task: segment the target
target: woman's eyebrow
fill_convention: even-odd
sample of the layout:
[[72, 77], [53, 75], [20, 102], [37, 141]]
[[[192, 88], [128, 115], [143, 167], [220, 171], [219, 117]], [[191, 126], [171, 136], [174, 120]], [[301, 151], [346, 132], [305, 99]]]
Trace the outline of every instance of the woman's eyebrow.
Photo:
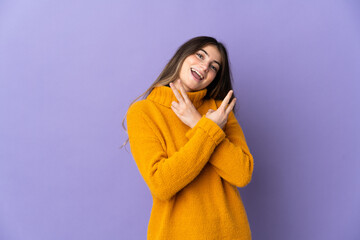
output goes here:
[[[203, 49], [199, 49], [202, 51], [208, 56], [209, 56], [207, 52]], [[216, 60], [213, 61], [216, 63], [221, 67], [221, 64]]]

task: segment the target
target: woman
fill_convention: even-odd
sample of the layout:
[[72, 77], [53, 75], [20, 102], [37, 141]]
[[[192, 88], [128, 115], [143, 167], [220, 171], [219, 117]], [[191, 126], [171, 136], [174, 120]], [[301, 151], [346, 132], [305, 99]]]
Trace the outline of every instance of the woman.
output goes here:
[[230, 72], [226, 48], [214, 38], [201, 36], [189, 40], [180, 47], [153, 84], [144, 94], [148, 94], [146, 98], [131, 104], [127, 113], [128, 138], [133, 157], [153, 197], [153, 204], [147, 234], [148, 239], [184, 240], [197, 239], [251, 239], [251, 233], [246, 213], [237, 187], [245, 187], [251, 180], [253, 169], [253, 158], [246, 143], [244, 135], [233, 111], [236, 99], [233, 95]]

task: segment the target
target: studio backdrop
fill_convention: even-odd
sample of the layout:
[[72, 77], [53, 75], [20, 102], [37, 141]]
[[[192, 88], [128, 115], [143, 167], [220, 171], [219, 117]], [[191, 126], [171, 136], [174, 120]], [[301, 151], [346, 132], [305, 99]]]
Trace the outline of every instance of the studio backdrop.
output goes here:
[[253, 239], [301, 240], [305, 239], [350, 240], [360, 239], [360, 174], [359, 148], [360, 56], [360, 3], [355, 0], [262, 0], [218, 1], [214, 0], [176, 1], [52, 1], [48, 0], [26, 1], [2, 0], [0, 4], [0, 240], [44, 240], [83, 239], [92, 240], [145, 239], [152, 203], [151, 193], [140, 174], [127, 144], [126, 148], [118, 149], [128, 139], [122, 122], [130, 103], [152, 84], [180, 45], [191, 38], [202, 35], [214, 37], [227, 46], [233, 77], [233, 87], [237, 97], [236, 116], [243, 129], [249, 147], [254, 158], [254, 173], [250, 185], [239, 189], [248, 217]]

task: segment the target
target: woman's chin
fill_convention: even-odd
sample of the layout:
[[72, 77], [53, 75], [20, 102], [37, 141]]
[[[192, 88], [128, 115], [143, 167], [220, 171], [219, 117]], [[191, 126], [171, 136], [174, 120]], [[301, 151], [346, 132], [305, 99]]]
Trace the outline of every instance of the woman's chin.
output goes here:
[[198, 86], [195, 84], [188, 84], [185, 89], [187, 89], [187, 91], [197, 91]]
[[197, 81], [191, 77], [189, 77], [191, 78], [186, 80], [188, 81], [185, 81], [180, 79], [183, 86], [185, 90], [185, 91], [189, 92], [190, 91], [197, 91], [199, 90], [199, 86], [198, 81]]

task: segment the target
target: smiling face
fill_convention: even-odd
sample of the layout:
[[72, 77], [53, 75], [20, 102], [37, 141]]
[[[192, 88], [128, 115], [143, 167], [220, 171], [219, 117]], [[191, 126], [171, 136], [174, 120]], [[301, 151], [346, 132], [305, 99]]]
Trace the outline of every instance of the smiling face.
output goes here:
[[[206, 88], [215, 78], [220, 68], [221, 60], [221, 55], [219, 51], [216, 46], [212, 45], [207, 45], [194, 53], [188, 56], [184, 61], [180, 70], [179, 77], [184, 87], [187, 92], [192, 91], [197, 91]], [[177, 85], [179, 80], [178, 78], [174, 83]]]

